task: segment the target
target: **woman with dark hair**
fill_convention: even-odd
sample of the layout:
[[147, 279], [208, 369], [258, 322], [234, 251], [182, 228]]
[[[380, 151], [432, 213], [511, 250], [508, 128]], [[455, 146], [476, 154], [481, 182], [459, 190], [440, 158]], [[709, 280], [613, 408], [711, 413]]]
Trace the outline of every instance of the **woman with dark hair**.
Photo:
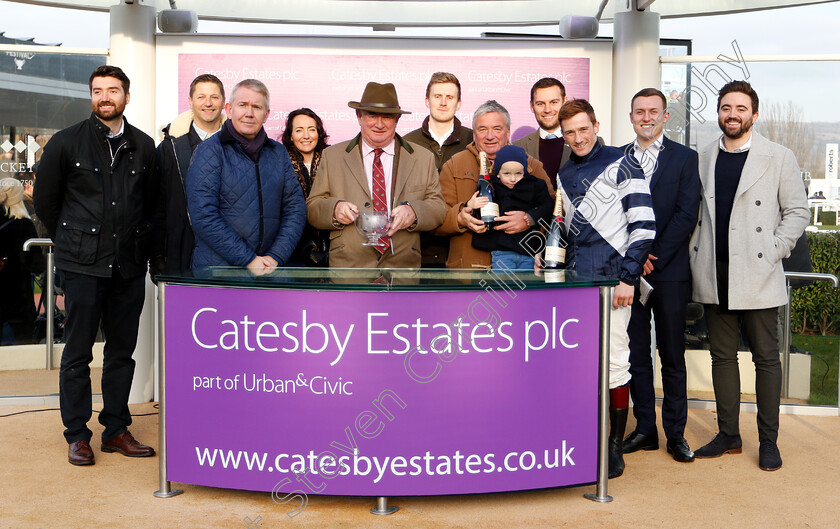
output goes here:
[[[304, 198], [308, 198], [321, 158], [322, 152], [327, 146], [327, 135], [320, 117], [307, 107], [291, 111], [288, 117], [281, 141], [287, 149], [294, 169], [304, 194]], [[289, 264], [293, 266], [316, 266], [327, 267], [329, 250], [327, 237], [307, 223], [300, 241], [293, 254]]]

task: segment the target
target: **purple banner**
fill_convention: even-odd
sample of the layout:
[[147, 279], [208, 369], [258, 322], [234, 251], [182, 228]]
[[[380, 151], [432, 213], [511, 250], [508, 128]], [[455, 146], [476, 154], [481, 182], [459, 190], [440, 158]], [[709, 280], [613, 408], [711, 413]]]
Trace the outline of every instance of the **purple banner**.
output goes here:
[[166, 418], [169, 480], [177, 482], [237, 489], [343, 495], [389, 496], [479, 493], [574, 485], [596, 481], [598, 370], [598, 288], [441, 292], [359, 292], [231, 289], [166, 285], [165, 294]]

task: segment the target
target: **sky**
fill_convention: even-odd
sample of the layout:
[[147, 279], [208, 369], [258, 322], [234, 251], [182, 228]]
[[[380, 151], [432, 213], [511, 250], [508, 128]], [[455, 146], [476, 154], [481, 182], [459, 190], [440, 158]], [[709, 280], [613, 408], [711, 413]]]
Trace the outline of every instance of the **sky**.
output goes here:
[[[694, 55], [733, 55], [732, 41], [736, 40], [743, 55], [790, 54], [839, 54], [840, 48], [837, 32], [840, 28], [840, 1], [831, 3], [740, 14], [661, 20], [660, 38], [692, 39]], [[750, 80], [764, 102], [786, 102], [791, 99], [802, 106], [805, 120], [840, 122], [840, 62], [749, 63]], [[40, 43], [60, 43], [66, 46], [92, 48], [107, 48], [109, 40], [109, 21], [107, 13], [100, 13], [43, 7], [0, 0], [0, 31], [13, 38], [33, 38]], [[378, 34], [367, 28], [344, 28], [287, 26], [278, 24], [249, 24], [199, 21], [199, 33], [235, 33], [268, 34], [291, 33], [369, 35]], [[422, 36], [440, 36], [452, 33], [453, 29], [401, 28], [387, 35]], [[462, 28], [461, 35], [478, 37], [486, 28]], [[557, 33], [553, 27], [544, 26], [527, 30], [532, 33]], [[602, 24], [600, 36], [612, 36], [612, 24]], [[495, 28], [491, 31], [523, 31], [515, 28], [506, 29]], [[651, 9], [657, 10], [655, 1]]]

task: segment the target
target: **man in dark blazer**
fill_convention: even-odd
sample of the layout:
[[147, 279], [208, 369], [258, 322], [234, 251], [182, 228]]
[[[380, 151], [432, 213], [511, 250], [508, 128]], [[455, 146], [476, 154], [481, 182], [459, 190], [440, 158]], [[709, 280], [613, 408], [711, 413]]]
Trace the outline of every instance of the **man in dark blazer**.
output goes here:
[[685, 349], [684, 335], [686, 311], [690, 292], [689, 239], [697, 221], [700, 196], [700, 187], [697, 152], [663, 137], [663, 129], [668, 117], [665, 95], [657, 89], [647, 88], [636, 93], [632, 100], [630, 117], [637, 139], [625, 147], [629, 157], [634, 157], [642, 167], [649, 185], [656, 222], [656, 237], [644, 269], [644, 279], [654, 288], [644, 306], [636, 297], [629, 325], [631, 375], [630, 388], [637, 426], [624, 442], [624, 454], [642, 450], [658, 450], [659, 442], [655, 419], [655, 401], [651, 347], [651, 312], [655, 318], [656, 342], [662, 366], [663, 393], [662, 421], [667, 441], [667, 450], [678, 462], [692, 462], [694, 455], [684, 438], [687, 412]]

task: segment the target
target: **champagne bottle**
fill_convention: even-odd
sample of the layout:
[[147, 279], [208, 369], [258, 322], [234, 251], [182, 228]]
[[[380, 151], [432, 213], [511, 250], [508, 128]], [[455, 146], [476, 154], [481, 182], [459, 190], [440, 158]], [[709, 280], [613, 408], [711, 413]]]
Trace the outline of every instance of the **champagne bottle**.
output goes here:
[[499, 208], [498, 204], [494, 202], [494, 196], [489, 173], [487, 166], [486, 152], [479, 152], [480, 170], [480, 174], [478, 184], [479, 197], [484, 197], [488, 198], [488, 202], [485, 206], [481, 207], [477, 216], [490, 227], [496, 224], [495, 218], [499, 216]]
[[557, 189], [555, 204], [553, 215], [553, 219], [546, 240], [544, 268], [549, 269], [563, 269], [566, 265], [566, 249], [568, 242], [566, 227], [563, 220], [562, 195], [560, 189]]

